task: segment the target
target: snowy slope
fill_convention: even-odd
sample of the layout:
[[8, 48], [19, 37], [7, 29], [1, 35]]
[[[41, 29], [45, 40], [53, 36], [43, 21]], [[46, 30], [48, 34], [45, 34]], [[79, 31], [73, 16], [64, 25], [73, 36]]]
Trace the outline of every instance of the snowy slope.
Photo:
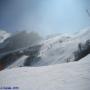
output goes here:
[[6, 39], [9, 37], [10, 37], [10, 33], [5, 32], [7, 31], [0, 30], [0, 43], [1, 43]]
[[[24, 66], [22, 65], [26, 62], [24, 61], [29, 57], [24, 55], [22, 56], [17, 60], [15, 60], [17, 61], [7, 67], [7, 69], [11, 68], [15, 67], [13, 68]], [[21, 64], [21, 62], [22, 62], [22, 63]]]
[[46, 65], [55, 64], [68, 62], [76, 60], [75, 59], [75, 57], [74, 52], [78, 50], [78, 47], [79, 43], [85, 43], [85, 41], [90, 40], [90, 28], [86, 29], [79, 33], [71, 36], [72, 37], [67, 36], [63, 35], [65, 36], [62, 35], [51, 38], [45, 41], [44, 42], [41, 48], [39, 56], [41, 57], [41, 59], [37, 64], [36, 62], [35, 66], [44, 65]]
[[19, 90], [90, 90], [90, 62], [89, 58], [90, 60], [90, 55], [88, 55], [88, 56], [84, 58], [80, 61], [78, 62], [74, 62], [62, 64], [50, 65], [51, 66], [37, 67], [28, 68], [26, 67], [18, 68], [7, 70], [1, 71], [0, 74], [0, 87], [19, 87]]
[[[88, 29], [90, 28], [86, 29], [78, 33], [78, 34], [68, 36], [70, 35], [68, 35], [62, 34], [61, 36], [61, 34], [54, 37], [52, 37], [46, 40], [42, 41], [42, 43], [39, 43], [42, 45], [40, 49], [39, 54], [34, 58], [40, 57], [40, 60], [38, 60], [38, 63], [36, 59], [36, 63], [33, 63], [32, 66], [45, 66], [49, 65], [58, 64], [70, 62], [75, 61], [75, 57], [74, 52], [75, 52], [79, 49], [78, 48], [79, 43], [84, 43], [88, 40], [90, 40], [90, 29]], [[24, 66], [24, 63], [27, 58], [23, 58], [21, 59], [23, 60], [19, 59], [9, 67], [7, 68], [11, 68], [19, 66]], [[23, 57], [26, 55], [21, 56]]]

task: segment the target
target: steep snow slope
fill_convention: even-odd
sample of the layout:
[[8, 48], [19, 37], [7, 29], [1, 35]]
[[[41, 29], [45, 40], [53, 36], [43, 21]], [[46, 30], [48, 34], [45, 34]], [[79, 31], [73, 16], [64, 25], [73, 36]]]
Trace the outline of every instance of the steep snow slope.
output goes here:
[[78, 50], [78, 47], [79, 43], [85, 43], [86, 40], [90, 40], [90, 30], [89, 28], [81, 32], [77, 35], [77, 34], [73, 36], [69, 37], [70, 36], [64, 36], [60, 35], [62, 36], [57, 36], [49, 39], [45, 41], [44, 42], [41, 48], [39, 56], [41, 57], [41, 59], [38, 63], [34, 64], [34, 66], [45, 65], [55, 64], [67, 62], [74, 61], [75, 59], [75, 57], [74, 52]]
[[0, 30], [0, 43], [1, 43], [6, 39], [9, 37], [10, 37], [10, 33], [5, 32], [7, 31]]
[[25, 60], [29, 57], [24, 55], [21, 57], [17, 60], [15, 60], [17, 61], [7, 67], [7, 69], [11, 68], [15, 67], [14, 68], [18, 67], [22, 67], [25, 62]]
[[0, 87], [18, 87], [19, 89], [20, 90], [90, 90], [90, 62], [89, 58], [90, 60], [90, 55], [88, 55], [88, 56], [82, 59], [81, 61], [73, 63], [72, 62], [67, 64], [68, 63], [63, 64], [51, 65], [50, 66], [38, 67], [27, 68], [27, 67], [11, 69], [9, 70], [5, 70], [0, 72]]

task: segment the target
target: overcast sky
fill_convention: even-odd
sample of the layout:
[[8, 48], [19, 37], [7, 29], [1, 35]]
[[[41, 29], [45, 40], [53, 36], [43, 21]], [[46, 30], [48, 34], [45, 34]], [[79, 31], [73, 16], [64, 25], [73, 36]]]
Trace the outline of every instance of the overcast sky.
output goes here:
[[40, 34], [45, 36], [45, 35], [57, 33], [73, 33], [78, 31], [82, 29], [90, 26], [90, 18], [86, 12], [87, 8], [90, 12], [90, 0], [0, 0], [0, 29], [2, 29], [10, 32], [14, 32], [23, 30], [32, 31], [36, 31], [40, 33]]

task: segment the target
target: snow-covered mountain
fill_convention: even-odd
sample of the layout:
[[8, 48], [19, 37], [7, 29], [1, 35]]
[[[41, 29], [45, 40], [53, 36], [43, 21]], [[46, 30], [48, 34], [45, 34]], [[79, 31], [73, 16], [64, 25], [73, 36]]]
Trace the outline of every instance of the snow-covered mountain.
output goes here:
[[40, 37], [37, 33], [32, 32], [30, 33], [25, 32], [27, 31], [23, 31], [21, 32], [17, 32], [19, 33], [12, 34], [12, 36], [6, 39], [5, 42], [3, 42], [0, 46], [2, 46], [4, 47], [0, 49], [0, 53], [2, 53], [0, 54], [12, 51], [23, 48], [29, 47], [38, 43], [41, 38]]
[[6, 38], [7, 40], [8, 36], [9, 38], [11, 34], [6, 32], [7, 31], [1, 30], [0, 31], [0, 43], [3, 43]]
[[[31, 47], [29, 42], [27, 47], [27, 43], [25, 45], [24, 43], [24, 48], [20, 48], [22, 47], [20, 43], [19, 47], [15, 52], [15, 50], [11, 52], [7, 53], [6, 54], [5, 56], [1, 58], [2, 61], [3, 59], [3, 63], [7, 62], [7, 68], [19, 67], [26, 66], [44, 66], [56, 64], [66, 63], [70, 62], [77, 61], [84, 57], [90, 53], [89, 50], [90, 52], [90, 28], [83, 30], [77, 34], [73, 35], [62, 34], [61, 36], [61, 34], [54, 37], [52, 37], [48, 39], [44, 40], [36, 45], [32, 46]], [[7, 41], [9, 40], [10, 42], [10, 44], [8, 44], [13, 46], [10, 46], [16, 48], [18, 43], [12, 44], [13, 39], [14, 40], [16, 41], [18, 40], [22, 42], [23, 42], [23, 41], [23, 37], [25, 39], [24, 41], [26, 42], [28, 42], [29, 38], [27, 38], [28, 34], [25, 35], [25, 32], [23, 32], [19, 34], [7, 40]], [[19, 36], [20, 37], [21, 35], [21, 38], [17, 38], [18, 36]], [[11, 64], [8, 64], [8, 62], [11, 62]], [[8, 47], [7, 49], [5, 49], [7, 52]], [[14, 61], [14, 62], [11, 61], [15, 60]], [[6, 60], [5, 62], [4, 61], [5, 60]], [[24, 34], [24, 37], [23, 36]]]
[[[90, 65], [90, 29], [89, 29], [84, 30], [84, 31], [74, 35], [69, 36], [67, 35], [58, 35], [54, 37], [48, 38], [48, 39], [41, 42], [36, 45], [36, 43], [34, 46], [30, 46], [22, 48], [19, 48], [0, 55], [0, 69], [5, 69], [2, 71], [0, 71], [0, 89], [10, 88], [10, 89], [29, 90], [89, 90], [90, 88]], [[29, 66], [30, 67], [25, 67], [25, 66]], [[4, 67], [1, 66], [4, 65]]]
[[[79, 35], [68, 36], [62, 35], [54, 37], [43, 42], [43, 44], [41, 48], [39, 56], [41, 57], [41, 60], [39, 62], [34, 64], [36, 66], [42, 65], [46, 65], [55, 64], [68, 62], [73, 61], [75, 61], [75, 52], [79, 50], [79, 45], [81, 44], [85, 44], [84, 47], [86, 50], [86, 41], [87, 43], [90, 39], [90, 29], [88, 28], [89, 29], [81, 30], [83, 31], [77, 34]], [[88, 43], [90, 44], [90, 42]], [[88, 46], [90, 47], [90, 45]]]
[[26, 33], [28, 32], [24, 31], [21, 31], [23, 32], [18, 32], [14, 34], [13, 34], [3, 42], [0, 44], [0, 66], [2, 67], [3, 65], [4, 68], [14, 62], [18, 60], [18, 57], [19, 59], [21, 55], [24, 55], [24, 53], [23, 54], [20, 52], [24, 52], [24, 49], [26, 53], [26, 49], [27, 51], [31, 49], [32, 48], [29, 49], [29, 47], [32, 47], [34, 45], [38, 44], [38, 42], [40, 42], [42, 38], [35, 32]]

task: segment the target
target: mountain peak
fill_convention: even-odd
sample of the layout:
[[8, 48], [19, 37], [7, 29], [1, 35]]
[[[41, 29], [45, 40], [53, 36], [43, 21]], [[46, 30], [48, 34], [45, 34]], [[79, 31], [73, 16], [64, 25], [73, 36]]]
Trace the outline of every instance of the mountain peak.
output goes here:
[[4, 40], [8, 38], [8, 36], [9, 38], [11, 34], [3, 30], [0, 30], [0, 43], [4, 42]]

